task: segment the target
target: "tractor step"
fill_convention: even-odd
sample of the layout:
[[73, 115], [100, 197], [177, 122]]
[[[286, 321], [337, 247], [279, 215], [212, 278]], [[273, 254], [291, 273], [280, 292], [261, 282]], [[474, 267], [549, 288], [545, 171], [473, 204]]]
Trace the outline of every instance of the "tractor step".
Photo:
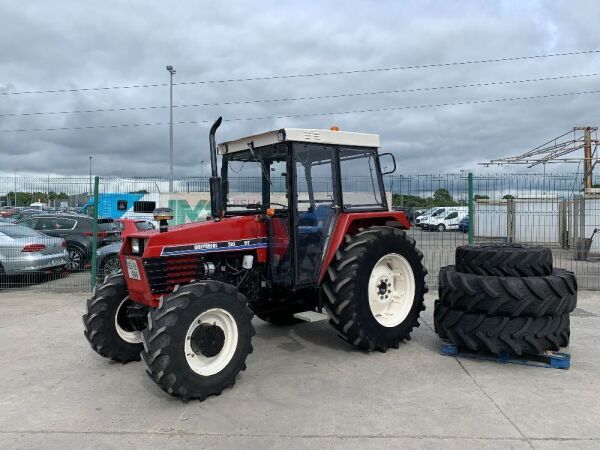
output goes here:
[[543, 354], [518, 356], [503, 352], [496, 354], [477, 352], [459, 347], [447, 341], [442, 341], [441, 354], [448, 356], [452, 356], [497, 362], [502, 363], [516, 364], [547, 368], [564, 369], [569, 369], [570, 365], [570, 354], [567, 352], [545, 351]]
[[293, 317], [300, 320], [307, 322], [316, 322], [329, 319], [328, 315], [308, 310], [310, 311], [298, 312], [300, 313], [295, 313]]

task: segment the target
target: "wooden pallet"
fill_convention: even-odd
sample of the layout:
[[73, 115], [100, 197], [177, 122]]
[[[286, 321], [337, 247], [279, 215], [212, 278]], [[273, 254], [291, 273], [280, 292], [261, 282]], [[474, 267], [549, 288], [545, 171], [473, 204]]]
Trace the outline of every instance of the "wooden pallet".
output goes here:
[[536, 355], [524, 355], [522, 356], [512, 355], [506, 352], [502, 352], [499, 354], [494, 354], [477, 352], [467, 349], [461, 348], [447, 341], [442, 341], [441, 354], [448, 356], [452, 356], [482, 360], [493, 361], [500, 363], [516, 364], [547, 368], [562, 369], [570, 369], [570, 354], [565, 352], [545, 351], [544, 353]]

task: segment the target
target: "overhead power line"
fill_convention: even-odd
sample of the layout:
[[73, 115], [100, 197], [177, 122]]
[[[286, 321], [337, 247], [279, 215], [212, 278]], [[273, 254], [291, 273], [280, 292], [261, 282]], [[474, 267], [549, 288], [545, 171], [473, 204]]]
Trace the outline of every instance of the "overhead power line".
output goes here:
[[[582, 78], [597, 77], [600, 73], [593, 73], [591, 74], [581, 74], [525, 79], [519, 80], [497, 81], [444, 86], [401, 89], [367, 92], [339, 94], [270, 99], [261, 99], [218, 102], [211, 102], [196, 104], [189, 104], [173, 105], [173, 108], [182, 108], [239, 105], [246, 104], [268, 103], [331, 99], [364, 96], [371, 96], [398, 93], [404, 93], [430, 91], [437, 90], [446, 90], [460, 88], [481, 87], [514, 84]], [[55, 115], [108, 112], [118, 112], [159, 109], [168, 109], [169, 105], [151, 106], [93, 109], [81, 110], [55, 111], [16, 113], [10, 113], [0, 114], [0, 117], [13, 117], [47, 115]]]
[[[227, 83], [302, 78], [365, 73], [420, 69], [467, 65], [539, 59], [558, 57], [583, 55], [600, 53], [600, 50], [589, 50], [585, 51], [580, 51], [510, 57], [441, 63], [398, 66], [379, 68], [358, 69], [352, 70], [310, 73], [255, 77], [210, 80], [190, 81], [175, 83], [172, 85], [199, 85], [204, 84]], [[0, 92], [0, 95], [42, 94], [51, 93], [66, 93], [86, 91], [99, 91], [121, 89], [147, 88], [168, 86], [170, 83], [154, 83], [152, 84], [143, 84], [101, 87], [94, 87], [40, 90], [8, 92]]]
[[[473, 100], [468, 101], [418, 105], [365, 109], [344, 111], [313, 113], [281, 115], [225, 119], [226, 122], [281, 119], [288, 118], [298, 118], [324, 116], [343, 115], [416, 109], [476, 104], [506, 102], [570, 96], [592, 94], [600, 93], [600, 90], [585, 91], [564, 93], [554, 93], [542, 95], [506, 98]], [[152, 126], [160, 126], [170, 124], [167, 122], [155, 122], [148, 123], [111, 124], [69, 127], [40, 128], [18, 129], [12, 129], [0, 130], [1, 133], [22, 132], [57, 131], [117, 128]], [[197, 120], [195, 121], [179, 121], [173, 123], [180, 124], [197, 124], [212, 123], [212, 120]]]

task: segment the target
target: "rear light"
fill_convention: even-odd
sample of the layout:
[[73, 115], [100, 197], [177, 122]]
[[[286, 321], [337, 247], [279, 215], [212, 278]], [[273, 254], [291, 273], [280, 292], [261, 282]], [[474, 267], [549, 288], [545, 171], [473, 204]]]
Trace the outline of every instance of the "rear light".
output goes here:
[[[104, 231], [102, 231], [96, 233], [98, 238], [105, 238], [108, 236], [108, 232]], [[92, 232], [84, 232], [83, 235], [88, 236], [93, 236], [94, 233]]]
[[61, 244], [61, 247], [66, 248], [67, 246], [67, 245], [66, 241], [63, 240]]
[[25, 246], [24, 246], [22, 250], [22, 252], [39, 252], [47, 248], [46, 247], [44, 244], [29, 244]]

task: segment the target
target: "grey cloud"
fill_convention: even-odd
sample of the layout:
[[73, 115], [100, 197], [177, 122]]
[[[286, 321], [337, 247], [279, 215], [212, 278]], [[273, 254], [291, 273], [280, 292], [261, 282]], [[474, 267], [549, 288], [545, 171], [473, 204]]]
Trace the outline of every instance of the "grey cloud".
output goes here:
[[[4, 19], [0, 35], [0, 92], [168, 82], [165, 64], [173, 64], [177, 71], [175, 82], [332, 71], [444, 62], [580, 50], [600, 49], [596, 21], [600, 5], [594, 1], [402, 2], [253, 2], [175, 3], [58, 1], [50, 3], [2, 3], [0, 13]], [[226, 122], [220, 130], [219, 141], [285, 126], [325, 128], [335, 124], [346, 130], [380, 133], [386, 150], [395, 152], [402, 173], [434, 173], [477, 168], [479, 162], [524, 151], [576, 125], [596, 125], [598, 95], [355, 114], [282, 119]], [[326, 95], [520, 79], [596, 72], [600, 56], [587, 55], [561, 58], [325, 77], [175, 86], [175, 104], [183, 104]], [[88, 155], [94, 155], [94, 173], [123, 176], [166, 175], [168, 171], [168, 125], [151, 126], [46, 132], [0, 133], [0, 173], [25, 172], [71, 175], [88, 173]], [[221, 114], [227, 119], [317, 113], [469, 101], [600, 89], [598, 78], [318, 100], [175, 109], [175, 121], [211, 121]], [[51, 94], [0, 96], [0, 113], [95, 109], [168, 104], [168, 87]], [[127, 123], [168, 122], [168, 109], [43, 116], [0, 117], [0, 129], [75, 127]], [[175, 125], [175, 175], [199, 175], [201, 160], [207, 160], [207, 124]]]

